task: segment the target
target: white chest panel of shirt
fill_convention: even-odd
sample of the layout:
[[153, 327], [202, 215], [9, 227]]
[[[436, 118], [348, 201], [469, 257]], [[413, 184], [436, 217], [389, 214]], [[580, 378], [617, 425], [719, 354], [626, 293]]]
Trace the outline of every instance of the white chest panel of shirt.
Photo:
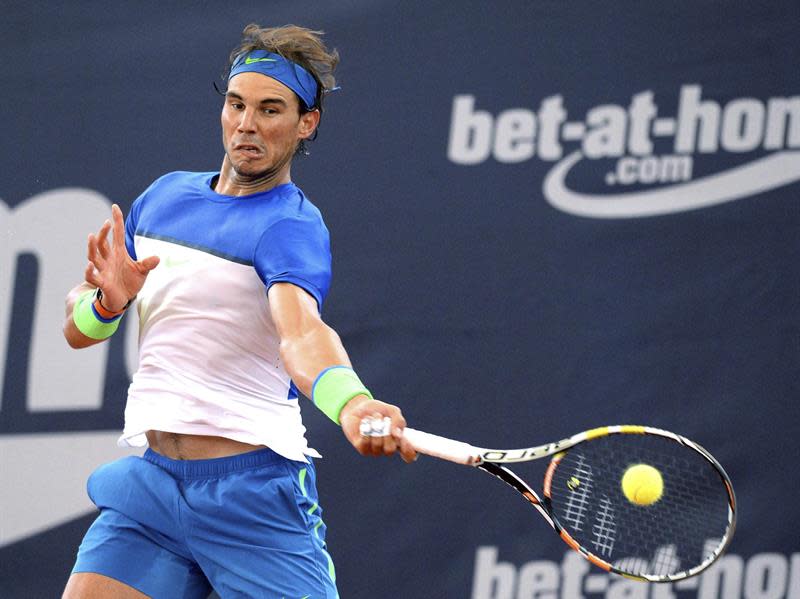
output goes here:
[[139, 344], [139, 366], [129, 390], [124, 432], [119, 443], [126, 445], [144, 445], [143, 433], [151, 429], [183, 433], [222, 436], [257, 445], [266, 445], [287, 458], [304, 461], [306, 455], [318, 455], [306, 442], [297, 399], [288, 399], [290, 378], [280, 362], [278, 336], [270, 315], [266, 289], [252, 266], [235, 262], [203, 251], [166, 241], [137, 236], [135, 240], [137, 256], [159, 255], [160, 265], [151, 272], [137, 299], [140, 321]]

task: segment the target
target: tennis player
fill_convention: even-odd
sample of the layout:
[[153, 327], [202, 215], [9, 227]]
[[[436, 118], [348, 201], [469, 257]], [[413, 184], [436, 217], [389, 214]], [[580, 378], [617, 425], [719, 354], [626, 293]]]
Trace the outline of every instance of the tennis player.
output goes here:
[[[155, 181], [134, 203], [126, 221], [117, 205], [97, 234], [89, 235], [85, 281], [68, 292], [64, 336], [74, 349], [104, 342], [115, 332], [126, 310], [136, 307], [140, 321], [140, 363], [130, 385], [120, 446], [149, 446], [142, 457], [128, 457], [98, 468], [89, 479], [87, 491], [100, 512], [81, 544], [64, 596], [68, 598], [206, 598], [213, 588], [222, 597], [333, 598], [338, 596], [315, 484], [314, 450], [308, 446], [299, 408], [298, 389], [341, 427], [347, 439], [361, 455], [400, 455], [410, 462], [416, 453], [402, 437], [405, 421], [399, 408], [374, 399], [355, 373], [337, 334], [319, 317], [331, 280], [329, 235], [319, 211], [291, 180], [291, 162], [318, 130], [325, 93], [333, 88], [338, 54], [326, 48], [318, 32], [294, 26], [265, 29], [250, 24], [232, 54], [221, 120], [225, 155], [219, 172], [172, 172]], [[363, 417], [391, 418], [391, 437], [361, 437], [358, 427]]]

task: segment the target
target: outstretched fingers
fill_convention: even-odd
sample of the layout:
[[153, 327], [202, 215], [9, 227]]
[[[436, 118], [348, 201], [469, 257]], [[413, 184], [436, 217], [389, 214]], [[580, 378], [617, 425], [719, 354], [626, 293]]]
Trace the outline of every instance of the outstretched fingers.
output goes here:
[[153, 255], [138, 261], [135, 263], [136, 267], [141, 274], [146, 275], [160, 263], [160, 259], [157, 255]]
[[106, 258], [100, 253], [98, 236], [93, 234], [89, 234], [87, 242], [87, 257], [90, 262], [95, 265], [95, 268], [102, 269], [105, 264]]
[[103, 280], [93, 263], [89, 262], [86, 267], [84, 274], [84, 278], [86, 282], [95, 287], [102, 288], [103, 284]]
[[111, 219], [106, 219], [98, 231], [89, 235], [87, 242], [87, 254], [88, 262], [84, 274], [86, 282], [102, 289], [110, 305], [123, 305], [141, 287], [141, 283], [135, 280], [135, 277], [145, 276], [154, 266], [153, 262], [145, 263], [145, 270], [140, 270], [139, 265], [132, 266], [133, 262], [128, 255], [125, 243], [124, 223], [122, 212], [117, 204], [113, 204]]
[[113, 204], [112, 207], [113, 233], [113, 242], [115, 250], [121, 251], [125, 250], [125, 235], [123, 214], [120, 208], [117, 204]]
[[104, 259], [108, 259], [110, 248], [108, 241], [108, 235], [112, 225], [110, 221], [106, 220], [101, 227], [96, 237], [96, 247], [97, 251]]

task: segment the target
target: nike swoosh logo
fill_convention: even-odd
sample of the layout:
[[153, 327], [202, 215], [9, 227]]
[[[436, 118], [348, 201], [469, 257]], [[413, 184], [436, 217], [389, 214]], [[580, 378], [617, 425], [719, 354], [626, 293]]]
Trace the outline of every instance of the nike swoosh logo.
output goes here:
[[726, 171], [691, 181], [651, 190], [617, 194], [587, 194], [574, 191], [565, 186], [566, 177], [571, 168], [583, 158], [582, 152], [578, 150], [567, 156], [553, 167], [544, 179], [543, 190], [546, 200], [557, 209], [575, 215], [593, 218], [634, 218], [654, 216], [687, 211], [716, 205], [744, 198], [790, 184], [800, 180], [800, 151], [782, 151]]
[[168, 256], [164, 260], [164, 266], [167, 268], [174, 268], [182, 266], [190, 262], [190, 259], [186, 258], [180, 258]]
[[245, 60], [245, 64], [251, 64], [259, 62], [277, 62], [277, 60], [276, 59], [266, 58], [255, 58], [247, 57]]

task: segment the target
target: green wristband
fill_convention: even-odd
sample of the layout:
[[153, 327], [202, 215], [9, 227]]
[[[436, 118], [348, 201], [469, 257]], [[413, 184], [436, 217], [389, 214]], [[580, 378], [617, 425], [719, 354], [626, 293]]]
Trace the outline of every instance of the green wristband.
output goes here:
[[335, 423], [340, 424], [339, 416], [345, 404], [354, 397], [362, 394], [372, 398], [371, 394], [353, 370], [346, 366], [333, 366], [322, 371], [317, 377], [312, 387], [312, 402]]
[[93, 306], [96, 290], [90, 290], [81, 294], [75, 304], [73, 310], [73, 320], [79, 331], [89, 338], [97, 340], [102, 340], [111, 336], [117, 330], [122, 316], [120, 315], [112, 319], [105, 319], [96, 312]]

